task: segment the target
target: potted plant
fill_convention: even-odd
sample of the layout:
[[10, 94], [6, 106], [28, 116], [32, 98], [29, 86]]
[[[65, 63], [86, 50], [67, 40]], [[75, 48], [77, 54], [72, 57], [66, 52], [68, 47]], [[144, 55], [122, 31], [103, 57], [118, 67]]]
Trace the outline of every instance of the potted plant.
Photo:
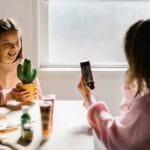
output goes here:
[[31, 95], [28, 99], [25, 100], [30, 101], [34, 99], [35, 86], [36, 86], [33, 82], [34, 78], [35, 79], [37, 75], [37, 71], [34, 67], [32, 70], [31, 66], [31, 62], [30, 59], [25, 58], [23, 64], [19, 64], [17, 67], [17, 75], [19, 79], [20, 79], [22, 83], [17, 85], [17, 87], [21, 89], [21, 90], [25, 90], [30, 91]]

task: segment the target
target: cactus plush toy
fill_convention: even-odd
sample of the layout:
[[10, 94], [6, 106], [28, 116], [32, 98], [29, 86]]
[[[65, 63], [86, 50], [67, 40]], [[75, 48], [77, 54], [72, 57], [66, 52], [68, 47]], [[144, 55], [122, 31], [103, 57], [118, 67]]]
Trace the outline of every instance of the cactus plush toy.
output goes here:
[[18, 78], [22, 81], [23, 84], [27, 84], [32, 83], [32, 81], [36, 78], [37, 72], [37, 70], [35, 69], [31, 69], [31, 61], [29, 59], [25, 58], [23, 64], [19, 64], [17, 67], [17, 74]]
[[18, 84], [17, 87], [18, 88], [22, 89], [20, 90], [25, 90], [29, 91], [31, 96], [27, 99], [25, 100], [30, 101], [34, 99], [35, 99], [35, 94], [34, 96], [36, 85], [33, 83], [31, 82], [36, 78], [37, 74], [37, 70], [36, 69], [32, 69], [31, 65], [31, 61], [29, 59], [25, 58], [23, 64], [19, 64], [17, 67], [17, 75], [20, 80], [21, 80], [22, 84]]

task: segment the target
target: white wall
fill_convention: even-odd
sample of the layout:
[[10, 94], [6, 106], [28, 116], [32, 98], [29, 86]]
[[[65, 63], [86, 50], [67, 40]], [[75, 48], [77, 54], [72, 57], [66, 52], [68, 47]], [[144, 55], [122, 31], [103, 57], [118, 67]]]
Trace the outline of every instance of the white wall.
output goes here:
[[[34, 40], [35, 37], [33, 37], [35, 32], [35, 29], [33, 27], [33, 11], [32, 0], [0, 0], [0, 18], [14, 18], [18, 23], [23, 31], [23, 46], [24, 54], [27, 55], [31, 56], [32, 58], [33, 59], [35, 51]], [[35, 60], [34, 61], [35, 63]]]
[[[24, 56], [26, 57], [30, 57], [32, 60], [34, 65], [37, 66], [37, 35], [36, 14], [36, 0], [0, 0], [0, 18], [9, 17], [14, 18], [19, 24], [22, 28], [23, 32], [23, 44]], [[42, 89], [45, 94], [51, 93], [55, 93], [57, 97], [57, 99], [67, 99], [65, 100], [74, 99], [81, 99], [81, 97], [77, 90], [76, 86], [77, 86], [80, 76], [80, 70], [76, 71], [52, 71], [54, 72], [46, 71], [39, 71], [39, 78], [41, 83]], [[119, 110], [119, 102], [122, 96], [121, 92], [121, 88], [123, 71], [95, 71], [94, 73], [94, 77], [96, 81], [96, 88], [94, 92], [94, 94], [98, 100], [105, 100], [108, 104], [115, 115]]]
[[[81, 97], [76, 87], [80, 78], [80, 71], [76, 71], [70, 72], [72, 71], [66, 72], [60, 72], [57, 71], [53, 72], [40, 72], [40, 80], [43, 87], [43, 90], [47, 93], [56, 93], [57, 98], [60, 99], [68, 99], [66, 100], [73, 99], [81, 99]], [[94, 70], [93, 75], [96, 81], [96, 87], [93, 93], [97, 99], [98, 100], [102, 100], [106, 101], [109, 106], [110, 106], [110, 110], [115, 114], [119, 112], [119, 105], [122, 95], [121, 87], [122, 83], [123, 71], [101, 71], [95, 72]]]

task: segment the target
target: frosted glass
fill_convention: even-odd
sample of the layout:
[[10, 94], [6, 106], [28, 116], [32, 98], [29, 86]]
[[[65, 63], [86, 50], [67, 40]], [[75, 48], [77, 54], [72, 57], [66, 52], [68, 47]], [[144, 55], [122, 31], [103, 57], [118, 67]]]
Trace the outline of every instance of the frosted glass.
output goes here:
[[109, 63], [116, 62], [125, 62], [124, 52], [123, 47], [123, 41], [125, 33], [129, 26], [136, 21], [140, 19], [147, 19], [150, 14], [150, 1], [138, 1], [132, 0], [128, 1], [120, 0], [116, 0], [112, 1], [108, 0], [103, 1], [99, 0], [54, 0], [50, 0], [49, 3], [49, 62], [52, 64], [75, 64], [79, 63], [79, 61], [88, 59], [98, 64], [105, 62]]

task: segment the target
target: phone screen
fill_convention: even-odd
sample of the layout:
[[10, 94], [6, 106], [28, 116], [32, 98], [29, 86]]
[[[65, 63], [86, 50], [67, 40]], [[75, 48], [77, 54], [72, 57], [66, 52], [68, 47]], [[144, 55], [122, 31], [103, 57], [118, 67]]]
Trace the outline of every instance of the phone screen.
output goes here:
[[94, 89], [95, 88], [94, 85], [93, 77], [91, 69], [91, 66], [89, 61], [84, 61], [86, 62], [80, 62], [80, 64], [82, 75], [86, 83], [90, 88], [90, 89]]

